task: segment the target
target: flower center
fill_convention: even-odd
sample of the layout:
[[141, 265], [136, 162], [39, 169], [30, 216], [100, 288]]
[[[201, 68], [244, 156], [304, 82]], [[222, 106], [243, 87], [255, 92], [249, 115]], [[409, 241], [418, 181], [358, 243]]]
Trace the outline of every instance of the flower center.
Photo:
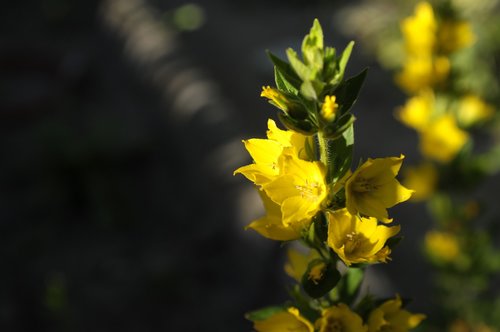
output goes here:
[[353, 191], [358, 192], [370, 192], [378, 189], [378, 186], [373, 184], [370, 180], [362, 177], [359, 177], [354, 181], [353, 186]]
[[328, 317], [326, 321], [326, 324], [322, 326], [321, 332], [342, 332], [343, 330], [343, 324], [338, 320], [332, 317]]
[[317, 182], [311, 182], [310, 183], [308, 179], [305, 180], [305, 185], [296, 185], [295, 187], [300, 193], [301, 197], [310, 201], [316, 201], [318, 197], [320, 197], [322, 193], [322, 189], [319, 183]]
[[344, 250], [345, 254], [349, 255], [356, 251], [357, 247], [358, 248], [360, 243], [363, 239], [363, 237], [353, 231], [353, 232], [346, 234], [346, 239], [344, 245]]

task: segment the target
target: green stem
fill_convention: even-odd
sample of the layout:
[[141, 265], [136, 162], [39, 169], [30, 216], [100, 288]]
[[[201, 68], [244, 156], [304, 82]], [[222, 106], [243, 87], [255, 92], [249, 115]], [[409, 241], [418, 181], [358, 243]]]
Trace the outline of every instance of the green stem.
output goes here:
[[320, 157], [320, 161], [329, 169], [328, 160], [329, 160], [328, 155], [328, 138], [323, 137], [322, 133], [318, 131], [317, 135], [318, 139], [318, 145]]

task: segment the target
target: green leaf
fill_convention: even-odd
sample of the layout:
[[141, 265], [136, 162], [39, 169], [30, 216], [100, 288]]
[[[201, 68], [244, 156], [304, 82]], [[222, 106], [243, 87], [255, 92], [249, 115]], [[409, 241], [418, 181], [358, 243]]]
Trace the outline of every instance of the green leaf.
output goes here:
[[[341, 278], [340, 274], [335, 267], [331, 262], [328, 263], [320, 259], [317, 259], [310, 262], [307, 270], [302, 279], [302, 284], [305, 291], [310, 297], [315, 298], [319, 298], [325, 295], [332, 289], [335, 287]], [[314, 280], [310, 277], [310, 273], [313, 268], [317, 268], [318, 264], [324, 264], [325, 266], [320, 280]]]
[[281, 59], [269, 51], [267, 51], [267, 54], [274, 65], [280, 72], [283, 77], [294, 87], [298, 90], [300, 86], [301, 82], [300, 78], [297, 75], [289, 63]]
[[324, 56], [323, 51], [323, 32], [319, 21], [315, 19], [312, 27], [309, 34], [304, 37], [302, 44], [302, 53], [303, 59], [305, 63], [309, 68], [313, 68], [317, 72], [321, 71], [323, 67], [323, 60]]
[[339, 60], [338, 69], [337, 75], [334, 78], [334, 80], [339, 81], [341, 81], [344, 75], [345, 69], [349, 60], [354, 44], [354, 41], [351, 41], [344, 50]]
[[354, 130], [352, 122], [347, 129], [343, 132], [341, 136], [335, 139], [329, 139], [327, 147], [328, 149], [328, 165], [329, 167], [327, 175], [327, 183], [332, 183], [337, 181], [343, 177], [351, 167], [354, 142]]
[[278, 89], [296, 95], [298, 94], [298, 89], [291, 83], [286, 79], [285, 75], [281, 72], [277, 66], [274, 66], [275, 81]]
[[267, 319], [272, 316], [278, 313], [287, 311], [286, 310], [286, 308], [279, 306], [270, 306], [250, 312], [245, 314], [245, 318], [253, 322]]
[[301, 84], [300, 91], [301, 95], [310, 100], [317, 100], [317, 96], [316, 91], [311, 81], [305, 81]]
[[311, 135], [315, 134], [317, 132], [317, 128], [307, 119], [301, 120], [296, 120], [292, 118], [286, 114], [282, 112], [281, 111], [278, 115], [278, 116], [280, 120], [283, 124], [285, 126], [289, 129], [300, 133], [308, 136]]
[[347, 303], [352, 303], [357, 297], [360, 291], [362, 282], [364, 277], [364, 273], [363, 269], [357, 268], [348, 268], [346, 274], [342, 277], [342, 281], [339, 285], [340, 291], [340, 298]]
[[323, 74], [323, 78], [325, 82], [330, 82], [332, 79], [336, 71], [337, 67], [336, 56], [336, 52], [335, 48], [331, 47], [326, 47], [325, 50], [324, 59]]
[[358, 95], [360, 91], [367, 74], [367, 69], [364, 69], [361, 73], [345, 81], [338, 86], [334, 93], [337, 99], [337, 103], [339, 104], [339, 113], [344, 114], [350, 110], [357, 99]]
[[313, 71], [308, 67], [298, 58], [297, 54], [293, 49], [289, 48], [286, 51], [287, 57], [289, 61], [291, 66], [295, 72], [298, 77], [303, 81], [308, 81], [314, 78]]

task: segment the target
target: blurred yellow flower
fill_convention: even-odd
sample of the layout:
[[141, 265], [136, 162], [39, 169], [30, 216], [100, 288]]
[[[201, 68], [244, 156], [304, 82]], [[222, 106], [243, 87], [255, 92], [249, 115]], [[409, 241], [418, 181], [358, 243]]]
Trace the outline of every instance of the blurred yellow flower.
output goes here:
[[310, 250], [308, 254], [305, 254], [295, 249], [290, 248], [287, 253], [288, 260], [286, 263], [284, 268], [286, 273], [291, 277], [297, 281], [300, 282], [304, 273], [305, 273], [308, 267], [309, 262], [315, 259], [320, 257], [316, 250]]
[[361, 218], [355, 215], [351, 215], [346, 209], [341, 209], [328, 214], [327, 216], [329, 222], [327, 243], [337, 254], [347, 266], [356, 263], [366, 263], [385, 262], [389, 259], [390, 249], [385, 246], [387, 240], [391, 237], [397, 234], [400, 230], [400, 226], [389, 227], [378, 224], [376, 218]]
[[438, 85], [445, 81], [450, 71], [450, 63], [448, 58], [443, 56], [412, 56], [407, 58], [401, 71], [395, 76], [396, 83], [408, 93], [416, 93], [420, 90]]
[[431, 116], [433, 112], [435, 102], [434, 95], [432, 90], [422, 90], [419, 94], [407, 100], [406, 104], [397, 111], [396, 116], [401, 122], [408, 126], [417, 130], [423, 130], [427, 126], [430, 121]]
[[317, 320], [315, 324], [316, 329], [319, 329], [319, 332], [367, 332], [367, 326], [363, 324], [362, 318], [357, 314], [350, 309], [347, 305], [340, 303], [341, 304], [324, 309], [322, 313], [322, 317]]
[[401, 23], [401, 29], [405, 42], [407, 54], [421, 56], [421, 55], [428, 56], [433, 54], [436, 41], [436, 33], [437, 25], [432, 6], [426, 2], [420, 2], [415, 6], [414, 16], [406, 17]]
[[339, 105], [336, 102], [336, 96], [330, 96], [326, 95], [324, 99], [324, 102], [321, 109], [321, 116], [326, 120], [330, 122], [334, 120], [335, 119], [337, 110]]
[[457, 119], [459, 123], [465, 127], [468, 127], [489, 119], [493, 116], [495, 111], [493, 107], [485, 102], [477, 96], [473, 95], [467, 95], [461, 99], [458, 108]]
[[302, 160], [298, 158], [292, 153], [288, 153], [288, 148], [281, 154], [279, 163], [280, 173], [281, 175], [261, 187], [272, 200], [281, 206], [282, 220], [284, 226], [302, 220], [312, 218], [321, 208], [323, 202], [327, 196], [327, 189], [325, 179], [326, 172], [325, 167], [321, 162], [317, 161], [311, 162]]
[[451, 161], [467, 142], [469, 137], [467, 132], [464, 131], [457, 127], [454, 117], [448, 114], [449, 115], [444, 115], [434, 121], [421, 132], [420, 143], [420, 150], [423, 156], [444, 163]]
[[303, 229], [309, 226], [311, 220], [309, 219], [295, 220], [287, 224], [282, 223], [282, 218], [281, 209], [279, 205], [275, 203], [268, 197], [264, 191], [259, 191], [262, 200], [267, 214], [263, 217], [255, 220], [245, 227], [245, 229], [252, 229], [254, 230], [263, 236], [270, 239], [280, 241], [288, 241], [300, 238]]
[[282, 332], [286, 331], [303, 332], [314, 332], [314, 328], [312, 324], [305, 318], [301, 316], [298, 309], [293, 307], [291, 307], [286, 310], [288, 311], [279, 312], [275, 314], [264, 320], [254, 321], [254, 329], [258, 332]]
[[369, 159], [355, 171], [347, 181], [345, 186], [346, 196], [346, 206], [351, 214], [355, 214], [360, 213], [364, 215], [374, 217], [384, 222], [389, 222], [387, 209], [410, 198], [413, 191], [402, 186], [395, 178], [398, 173], [404, 158], [402, 154], [400, 157], [396, 157]]
[[410, 200], [416, 201], [420, 201], [428, 199], [434, 192], [438, 179], [438, 174], [436, 169], [432, 163], [424, 163], [414, 167], [406, 167], [404, 173], [404, 186], [413, 190], [415, 190]]
[[461, 49], [469, 46], [473, 44], [475, 40], [474, 34], [470, 25], [467, 21], [459, 20], [445, 20], [440, 23], [438, 33], [438, 45], [441, 52], [449, 54], [457, 51]]
[[450, 262], [457, 258], [460, 252], [460, 248], [458, 240], [453, 234], [444, 232], [436, 231], [431, 231], [426, 234], [425, 239], [425, 249], [428, 255], [432, 258], [441, 262]]
[[405, 332], [418, 326], [423, 319], [425, 319], [425, 315], [421, 314], [413, 314], [408, 311], [401, 308], [402, 302], [398, 294], [395, 299], [389, 300], [385, 302], [371, 312], [368, 318], [368, 332], [381, 332], [385, 331], [398, 332]]
[[246, 177], [257, 185], [261, 186], [271, 181], [280, 174], [278, 162], [284, 148], [291, 148], [291, 152], [298, 157], [300, 156], [304, 157], [305, 151], [304, 147], [306, 139], [304, 135], [291, 131], [279, 129], [274, 121], [269, 118], [268, 123], [267, 139], [251, 139], [243, 141], [247, 150], [255, 163], [244, 166], [237, 169], [234, 174], [240, 173]]

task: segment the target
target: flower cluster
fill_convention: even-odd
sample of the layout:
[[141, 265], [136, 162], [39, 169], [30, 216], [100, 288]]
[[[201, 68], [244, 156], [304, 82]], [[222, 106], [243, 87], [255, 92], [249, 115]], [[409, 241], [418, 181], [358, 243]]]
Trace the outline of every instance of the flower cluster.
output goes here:
[[[296, 298], [310, 297], [311, 302], [297, 301], [297, 305], [263, 309], [248, 316], [257, 331], [381, 331], [391, 327], [404, 332], [416, 326], [423, 319], [423, 315], [413, 315], [401, 308], [402, 304], [399, 297], [379, 305], [366, 296], [364, 309], [352, 310], [360, 288], [363, 268], [370, 264], [389, 261], [392, 248], [397, 241], [400, 225], [393, 226], [387, 209], [410, 198], [413, 192], [400, 184], [396, 178], [405, 156], [369, 159], [351, 171], [352, 152], [354, 141], [353, 116], [351, 111], [367, 71], [347, 80], [343, 78], [346, 65], [352, 49], [353, 42], [338, 57], [334, 48], [323, 46], [323, 31], [317, 19], [302, 45], [302, 60], [293, 49], [287, 49], [289, 63], [269, 54], [275, 66], [276, 87], [264, 86], [260, 95], [280, 110], [278, 116], [287, 129], [280, 129], [272, 119], [268, 120], [267, 138], [255, 138], [242, 141], [254, 162], [236, 169], [235, 174], [241, 174], [255, 184], [265, 208], [265, 215], [246, 226], [269, 239], [280, 241], [300, 240], [313, 251], [308, 257], [292, 252], [286, 270], [298, 284], [294, 291]], [[337, 262], [343, 262], [349, 272], [342, 274], [338, 271]], [[356, 281], [350, 283], [347, 291], [347, 279], [357, 274]], [[350, 293], [335, 299], [331, 295], [338, 292]], [[320, 306], [314, 299], [322, 299]]]

